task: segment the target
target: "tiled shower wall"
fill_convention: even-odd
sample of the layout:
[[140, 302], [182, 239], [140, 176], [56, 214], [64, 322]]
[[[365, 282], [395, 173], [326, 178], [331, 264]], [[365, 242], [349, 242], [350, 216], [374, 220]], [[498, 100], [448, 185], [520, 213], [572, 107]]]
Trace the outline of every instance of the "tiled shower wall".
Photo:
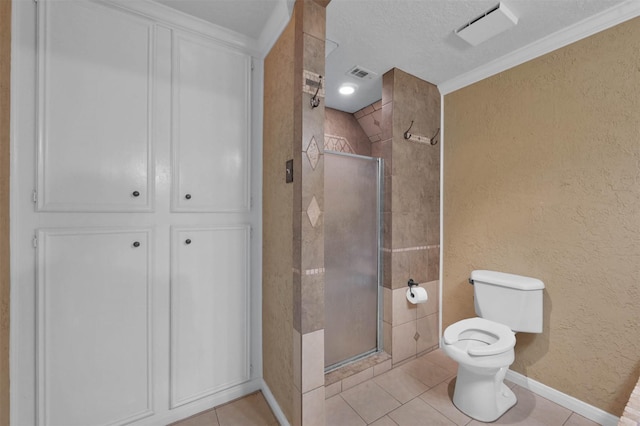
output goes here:
[[[372, 155], [385, 159], [385, 192], [383, 221], [384, 297], [383, 330], [385, 350], [391, 354], [393, 364], [397, 364], [426, 351], [437, 348], [439, 335], [438, 324], [439, 228], [439, 192], [440, 160], [439, 145], [422, 144], [404, 139], [404, 134], [413, 121], [410, 133], [431, 138], [438, 132], [440, 124], [440, 95], [436, 86], [397, 69], [393, 69], [383, 75], [383, 88], [380, 141], [372, 142]], [[406, 299], [407, 281], [411, 278], [427, 290], [429, 298], [427, 304], [413, 305]]]
[[[263, 132], [263, 322], [263, 368], [265, 381], [291, 425], [324, 425], [324, 224], [323, 220], [324, 198], [323, 194], [324, 162], [324, 92], [319, 90], [320, 105], [311, 109], [310, 101], [318, 86], [319, 76], [324, 74], [325, 15], [326, 0], [298, 0], [295, 4], [291, 20], [265, 59], [264, 127]], [[285, 161], [294, 159], [294, 180], [287, 184], [285, 177]]]
[[368, 137], [363, 130], [356, 119], [353, 114], [326, 107], [325, 110], [325, 121], [324, 125], [325, 131], [325, 142], [324, 140], [325, 149], [330, 150], [368, 156], [371, 156], [371, 144]]
[[[411, 126], [411, 134], [432, 138], [438, 131], [440, 124], [440, 95], [436, 86], [394, 68], [383, 76], [383, 96], [381, 100], [363, 108], [353, 114], [327, 109], [325, 119], [325, 148], [383, 158], [385, 162], [384, 179], [385, 196], [383, 218], [384, 297], [383, 330], [385, 351], [392, 355], [392, 362], [396, 364], [438, 346], [439, 272], [439, 204], [440, 146], [404, 140], [404, 133]], [[412, 305], [406, 299], [407, 281], [411, 278], [428, 291], [429, 299], [426, 304]], [[368, 152], [362, 148], [367, 145], [371, 148]], [[365, 142], [359, 134], [365, 134]], [[440, 141], [437, 135], [433, 141]]]

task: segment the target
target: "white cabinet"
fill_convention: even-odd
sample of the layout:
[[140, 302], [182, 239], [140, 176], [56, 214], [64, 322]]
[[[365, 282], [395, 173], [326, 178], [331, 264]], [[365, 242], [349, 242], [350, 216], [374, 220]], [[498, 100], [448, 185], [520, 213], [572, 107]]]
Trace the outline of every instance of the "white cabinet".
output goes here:
[[174, 37], [172, 86], [173, 90], [172, 132], [173, 172], [174, 185], [172, 198], [173, 210], [178, 211], [240, 212], [249, 210], [249, 83], [251, 62], [248, 56], [235, 51], [231, 51], [204, 38], [178, 33]]
[[172, 408], [249, 379], [249, 305], [249, 226], [236, 227], [196, 228], [175, 228], [172, 232], [171, 299], [171, 402]]
[[[250, 239], [250, 228], [260, 224], [259, 209], [250, 207], [251, 194], [260, 199], [260, 184], [251, 183], [250, 167], [261, 163], [251, 144], [251, 82], [261, 81], [252, 72], [251, 50], [212, 35], [221, 33], [203, 31], [206, 24], [171, 13], [157, 3], [113, 0], [15, 2], [15, 87], [11, 94], [16, 106], [12, 156], [12, 342], [12, 425], [166, 425], [258, 389], [261, 381], [259, 335], [252, 333], [250, 310], [259, 308], [259, 296], [251, 294], [251, 271], [258, 263], [260, 242]], [[188, 30], [187, 21], [204, 33]]]
[[54, 2], [43, 1], [38, 3], [40, 24], [38, 38], [38, 208], [43, 211], [148, 211], [153, 208], [154, 180], [151, 132], [152, 120], [154, 29], [153, 23], [136, 15], [98, 3], [86, 1]]
[[38, 232], [38, 306], [37, 310], [38, 344], [37, 359], [38, 369], [38, 411], [40, 424], [47, 425], [83, 426], [93, 424], [120, 424], [151, 415], [151, 340], [150, 307], [152, 258], [151, 254], [152, 240], [150, 230], [138, 229], [89, 230], [67, 229], [45, 229]]

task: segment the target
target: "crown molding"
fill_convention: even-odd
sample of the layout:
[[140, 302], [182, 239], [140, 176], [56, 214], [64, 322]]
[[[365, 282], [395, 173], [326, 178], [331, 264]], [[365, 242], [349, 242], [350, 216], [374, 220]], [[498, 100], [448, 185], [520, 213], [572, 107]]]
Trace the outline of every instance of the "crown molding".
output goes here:
[[624, 22], [640, 15], [640, 0], [628, 0], [622, 3], [564, 29], [558, 31], [513, 52], [463, 74], [448, 80], [438, 85], [441, 94], [445, 95], [536, 58], [580, 40]]
[[197, 33], [201, 35], [215, 40], [232, 48], [238, 49], [253, 56], [261, 56], [258, 41], [250, 37], [187, 14], [151, 0], [140, 0], [136, 1], [122, 0], [97, 0], [98, 2], [109, 5], [113, 5], [125, 9], [129, 10], [161, 24], [166, 25], [173, 29], [178, 29], [186, 32]]
[[268, 20], [260, 35], [258, 42], [258, 49], [261, 54], [261, 58], [264, 59], [280, 36], [289, 22], [293, 12], [293, 2], [290, 0], [280, 0]]

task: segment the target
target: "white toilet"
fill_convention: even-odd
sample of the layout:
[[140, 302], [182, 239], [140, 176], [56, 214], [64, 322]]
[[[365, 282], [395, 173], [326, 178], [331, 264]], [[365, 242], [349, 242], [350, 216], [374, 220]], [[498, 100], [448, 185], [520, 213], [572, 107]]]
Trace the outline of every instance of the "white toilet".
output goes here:
[[534, 278], [486, 270], [474, 270], [468, 282], [474, 285], [474, 301], [476, 314], [480, 317], [461, 320], [449, 326], [444, 332], [441, 345], [445, 353], [459, 364], [453, 400], [457, 408], [470, 417], [483, 422], [495, 421], [517, 402], [515, 395], [503, 382], [508, 368], [514, 361], [515, 332], [541, 333], [543, 322], [543, 282]]

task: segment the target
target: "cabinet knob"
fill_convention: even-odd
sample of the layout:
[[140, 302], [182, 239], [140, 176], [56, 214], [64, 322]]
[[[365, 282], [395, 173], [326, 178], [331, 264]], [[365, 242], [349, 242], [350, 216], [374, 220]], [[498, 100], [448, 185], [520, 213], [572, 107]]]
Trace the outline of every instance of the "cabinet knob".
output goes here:
[[191, 239], [186, 239], [185, 242], [185, 244], [189, 245], [190, 243], [191, 245]]
[[133, 247], [137, 247], [136, 248], [140, 246], [140, 242], [136, 241], [133, 243]]
[[189, 200], [191, 199], [191, 194], [186, 194], [185, 197], [188, 201]]
[[141, 194], [140, 193], [139, 191], [135, 191], [131, 194], [135, 197], [137, 197]]

